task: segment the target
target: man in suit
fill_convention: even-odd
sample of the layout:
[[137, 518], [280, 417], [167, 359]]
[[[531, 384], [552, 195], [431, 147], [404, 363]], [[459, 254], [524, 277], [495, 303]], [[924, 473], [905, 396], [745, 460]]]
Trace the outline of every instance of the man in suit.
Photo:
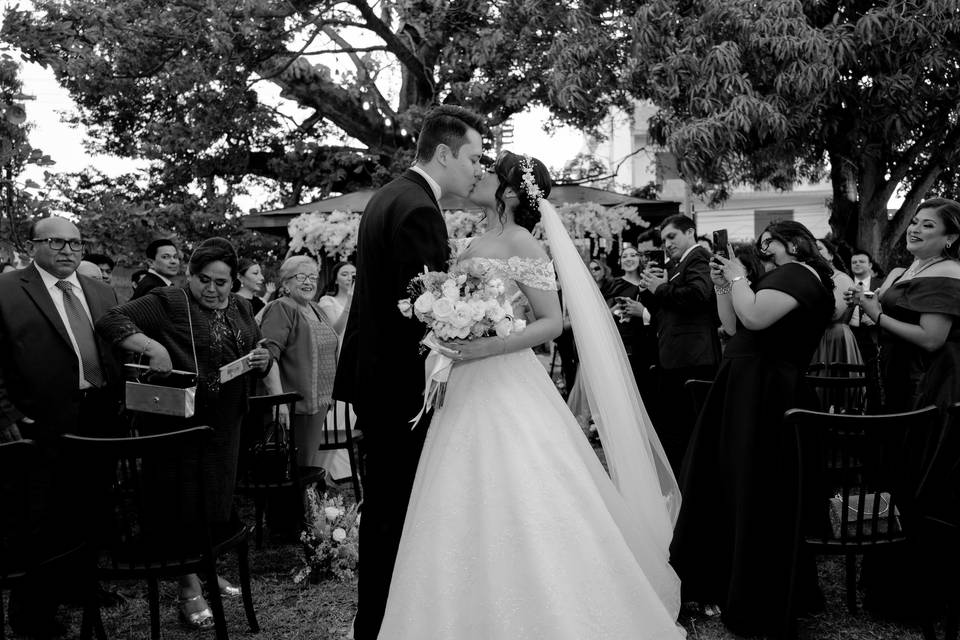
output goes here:
[[[65, 218], [51, 217], [37, 221], [29, 231], [27, 244], [34, 262], [23, 270], [0, 275], [0, 442], [30, 437], [42, 447], [43, 467], [36, 472], [38, 483], [30, 504], [38, 523], [38, 540], [64, 522], [74, 520], [68, 488], [91, 473], [78, 461], [67, 461], [58, 456], [57, 437], [66, 431], [96, 436], [115, 433], [120, 409], [119, 384], [121, 374], [108, 345], [98, 338], [92, 325], [118, 302], [115, 293], [108, 285], [76, 273], [83, 247], [79, 229]], [[34, 637], [52, 637], [60, 630], [54, 616], [57, 602], [52, 595], [64, 576], [48, 576], [29, 582], [11, 594], [10, 623], [18, 633]]]
[[460, 107], [441, 106], [428, 113], [420, 133], [415, 166], [373, 195], [361, 218], [358, 241], [356, 286], [345, 332], [334, 389], [334, 398], [354, 403], [358, 427], [363, 431], [366, 461], [363, 514], [360, 527], [359, 607], [354, 626], [356, 640], [376, 639], [383, 614], [406, 509], [430, 416], [410, 428], [423, 403], [424, 357], [418, 351], [426, 329], [418, 320], [405, 318], [397, 308], [397, 301], [407, 296], [409, 282], [425, 269], [446, 271], [449, 252], [446, 226], [438, 204], [442, 193], [467, 197], [481, 173], [483, 122], [478, 116]]
[[716, 317], [716, 302], [709, 266], [710, 253], [697, 243], [693, 219], [682, 215], [668, 217], [662, 224], [660, 231], [666, 253], [670, 260], [669, 269], [648, 268], [643, 272], [641, 301], [655, 313], [659, 355], [658, 406], [655, 410], [655, 427], [675, 473], [679, 472], [696, 417], [690, 409], [691, 401], [683, 385], [690, 379], [713, 380], [721, 356]]
[[[869, 413], [878, 413], [881, 409], [881, 401], [878, 366], [878, 349], [879, 331], [875, 324], [867, 315], [862, 313], [859, 307], [855, 306], [849, 324], [857, 343], [867, 370], [868, 383], [867, 392], [867, 409]], [[864, 250], [855, 249], [850, 257], [850, 267], [855, 286], [863, 291], [875, 291], [881, 287], [884, 279], [873, 275], [872, 256]]]
[[141, 297], [154, 288], [174, 285], [172, 279], [180, 273], [180, 257], [178, 249], [171, 239], [157, 239], [148, 245], [145, 251], [149, 266], [147, 271], [137, 282], [131, 300]]

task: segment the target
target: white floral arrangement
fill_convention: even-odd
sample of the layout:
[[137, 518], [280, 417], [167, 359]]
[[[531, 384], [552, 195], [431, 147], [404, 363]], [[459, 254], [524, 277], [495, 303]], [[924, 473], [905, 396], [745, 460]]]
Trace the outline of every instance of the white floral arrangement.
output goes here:
[[313, 485], [304, 491], [304, 499], [306, 515], [306, 526], [300, 537], [304, 551], [303, 565], [294, 573], [293, 581], [298, 584], [309, 578], [315, 583], [331, 577], [341, 580], [348, 580], [354, 577], [359, 557], [358, 546], [360, 517], [356, 504], [346, 509], [342, 496], [330, 497], [326, 494], [321, 498]]
[[481, 211], [448, 210], [443, 212], [448, 233], [449, 239], [459, 239], [476, 237], [486, 232]]
[[356, 251], [360, 213], [336, 210], [327, 214], [316, 212], [302, 214], [289, 222], [288, 233], [291, 239], [290, 247], [293, 253], [305, 249], [314, 255], [324, 254], [332, 258], [345, 259]]
[[515, 317], [512, 301], [506, 297], [504, 281], [490, 275], [481, 261], [469, 261], [465, 264], [455, 266], [448, 272], [434, 272], [426, 271], [412, 280], [408, 288], [409, 297], [398, 301], [398, 309], [406, 318], [416, 317], [439, 339], [470, 339], [494, 335], [503, 337], [525, 329], [526, 321]]
[[[605, 238], [609, 241], [617, 237], [629, 226], [648, 228], [651, 224], [642, 218], [635, 207], [627, 206], [605, 207], [596, 203], [588, 202], [573, 204], [564, 204], [557, 207], [557, 211], [566, 229], [573, 239], [581, 239], [590, 237]], [[534, 231], [535, 237], [542, 238], [543, 234], [542, 227], [538, 224]]]

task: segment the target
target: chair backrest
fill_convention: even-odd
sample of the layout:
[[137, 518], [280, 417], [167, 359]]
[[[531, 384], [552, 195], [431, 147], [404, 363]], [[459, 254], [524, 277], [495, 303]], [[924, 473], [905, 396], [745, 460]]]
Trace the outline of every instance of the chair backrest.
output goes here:
[[351, 404], [338, 401], [334, 401], [329, 408], [323, 426], [323, 432], [319, 447], [322, 450], [344, 449], [352, 445], [352, 435], [353, 421]]
[[[898, 504], [911, 500], [917, 484], [917, 478], [911, 469], [915, 447], [938, 422], [940, 413], [934, 406], [908, 413], [866, 416], [862, 415], [834, 414], [793, 409], [785, 413], [785, 425], [795, 436], [798, 453], [798, 486], [797, 519], [806, 523], [804, 536], [808, 543], [830, 546], [859, 547], [904, 540], [903, 525]], [[825, 526], [825, 512], [829, 514], [830, 526]]]
[[856, 365], [845, 363], [832, 363], [820, 370], [835, 375], [824, 375], [824, 373], [806, 373], [805, 378], [808, 385], [815, 391], [820, 403], [820, 411], [827, 413], [862, 414], [866, 412], [867, 389], [868, 379], [862, 365]]
[[35, 528], [39, 525], [38, 514], [32, 506], [36, 503], [36, 486], [34, 473], [37, 468], [40, 457], [38, 446], [31, 440], [18, 441], [0, 444], [0, 580], [20, 575], [27, 567], [26, 559]]
[[173, 432], [125, 438], [90, 438], [67, 434], [62, 437], [65, 454], [87, 461], [99, 479], [108, 479], [109, 487], [95, 487], [93, 493], [100, 498], [92, 501], [87, 525], [91, 542], [106, 553], [106, 564], [100, 568], [119, 572], [137, 572], [184, 566], [197, 561], [202, 554], [209, 553], [210, 538], [205, 497], [204, 449], [213, 432], [210, 427], [200, 426]]
[[712, 381], [695, 379], [692, 379], [685, 382], [684, 386], [690, 398], [692, 403], [691, 407], [693, 412], [694, 419], [698, 418], [706, 400], [708, 394], [712, 385]]
[[[296, 402], [302, 399], [302, 395], [294, 391], [280, 394], [253, 396], [249, 398], [249, 410], [244, 420], [242, 445], [238, 473], [238, 487], [273, 486], [292, 481], [297, 472], [297, 458], [295, 428]], [[280, 407], [285, 405], [289, 408], [290, 426], [285, 433], [280, 425], [279, 416]]]

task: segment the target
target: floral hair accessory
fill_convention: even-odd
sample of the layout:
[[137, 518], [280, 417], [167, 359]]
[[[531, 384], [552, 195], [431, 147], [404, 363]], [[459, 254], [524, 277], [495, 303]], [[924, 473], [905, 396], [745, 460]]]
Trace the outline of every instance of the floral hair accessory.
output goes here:
[[521, 171], [521, 180], [528, 199], [534, 210], [538, 209], [539, 204], [543, 197], [542, 193], [536, 181], [534, 176], [532, 159], [526, 155], [521, 155], [519, 164]]

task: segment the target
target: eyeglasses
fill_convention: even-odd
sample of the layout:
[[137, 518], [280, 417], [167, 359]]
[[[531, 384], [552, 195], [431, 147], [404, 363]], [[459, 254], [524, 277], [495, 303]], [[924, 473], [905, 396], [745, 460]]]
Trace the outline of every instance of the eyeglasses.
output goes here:
[[759, 247], [760, 251], [765, 252], [767, 251], [770, 245], [776, 238], [771, 237], [767, 237], [759, 242]]
[[67, 245], [71, 251], [79, 251], [83, 249], [84, 244], [82, 240], [76, 239], [72, 239], [52, 238], [35, 238], [31, 241], [35, 243], [46, 242], [49, 248], [54, 251], [60, 251]]
[[316, 283], [320, 280], [318, 275], [310, 275], [299, 273], [290, 277], [300, 283], [308, 282], [312, 283]]

